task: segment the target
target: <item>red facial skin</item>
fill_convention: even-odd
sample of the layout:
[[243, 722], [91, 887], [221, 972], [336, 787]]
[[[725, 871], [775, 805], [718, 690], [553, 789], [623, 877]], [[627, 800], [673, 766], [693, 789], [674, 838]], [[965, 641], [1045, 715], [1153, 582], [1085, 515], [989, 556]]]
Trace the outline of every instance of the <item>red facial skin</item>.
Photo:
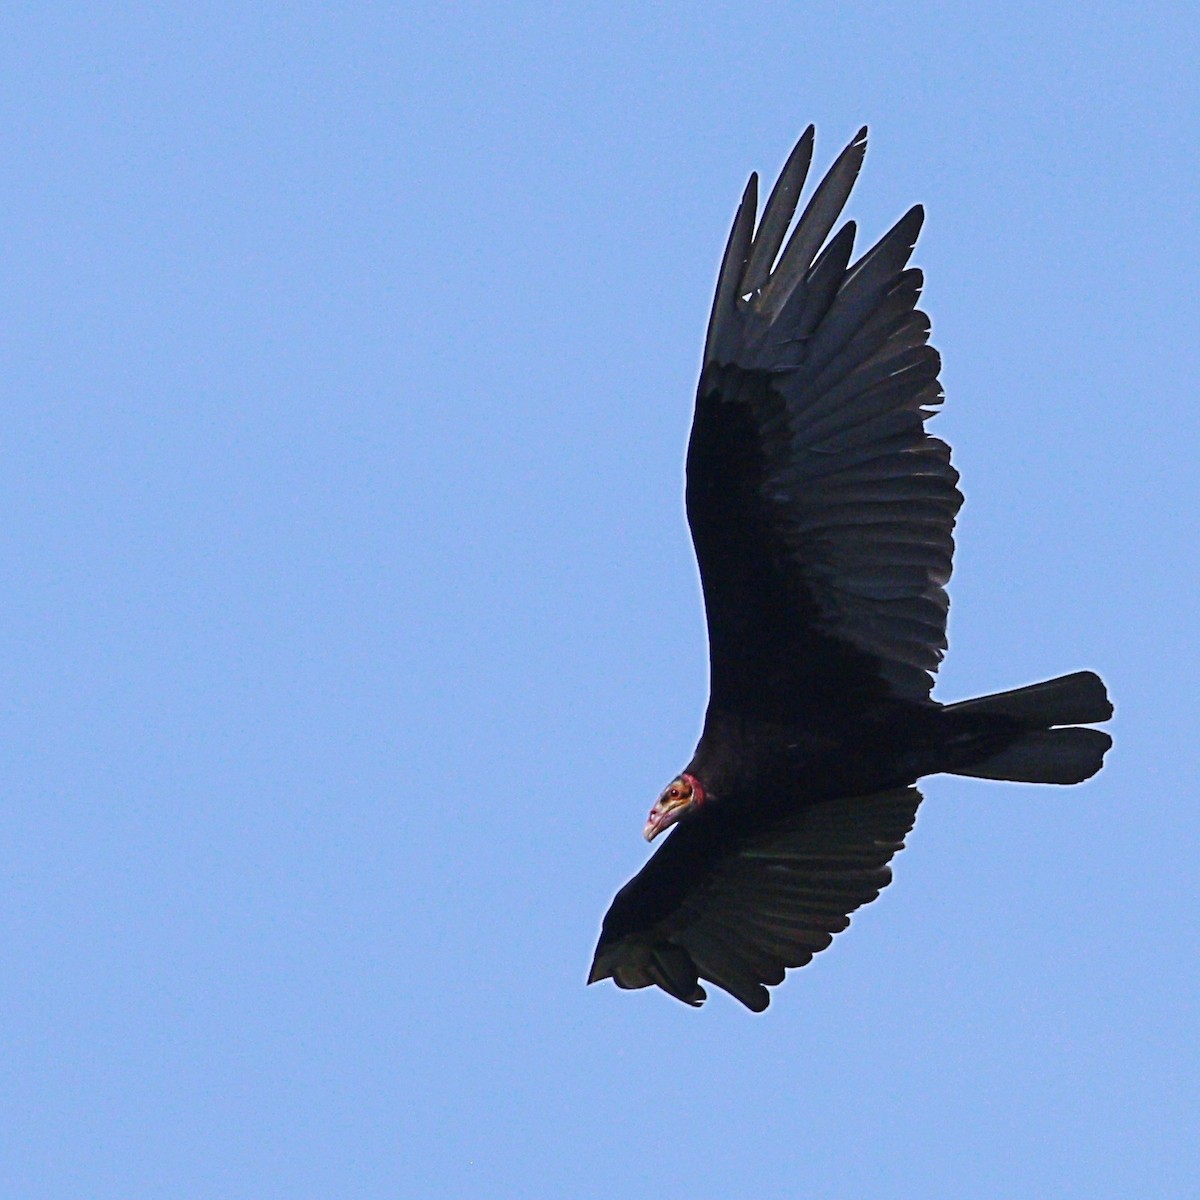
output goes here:
[[650, 811], [644, 830], [644, 836], [649, 842], [685, 815], [701, 805], [706, 799], [705, 791], [699, 780], [691, 774], [685, 772], [676, 778], [662, 793]]

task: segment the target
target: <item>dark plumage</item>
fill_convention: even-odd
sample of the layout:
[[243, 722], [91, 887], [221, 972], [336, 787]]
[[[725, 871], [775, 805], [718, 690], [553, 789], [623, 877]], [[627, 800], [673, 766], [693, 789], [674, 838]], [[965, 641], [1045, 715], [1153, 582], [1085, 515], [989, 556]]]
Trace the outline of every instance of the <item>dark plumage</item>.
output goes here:
[[652, 809], [647, 837], [679, 824], [642, 871], [618, 893], [605, 919], [588, 982], [611, 977], [623, 988], [657, 985], [688, 1004], [701, 1004], [707, 979], [759, 1012], [788, 967], [805, 965], [890, 879], [889, 861], [912, 826], [920, 797], [915, 781], [938, 772], [1031, 782], [1075, 783], [1099, 771], [1110, 737], [1080, 726], [1106, 720], [1113, 712], [1100, 679], [1088, 671], [947, 707], [931, 698], [932, 676], [943, 654], [955, 517], [962, 500], [947, 445], [925, 431], [925, 420], [943, 398], [927, 317], [916, 308], [923, 276], [907, 266], [924, 214], [915, 206], [868, 252], [852, 264], [853, 222], [830, 237], [863, 161], [867, 130], [860, 130], [813, 193], [781, 254], [813, 154], [812, 126], [794, 148], [756, 228], [757, 178], [752, 175], [733, 225], [718, 280], [688, 450], [686, 501], [701, 576], [709, 635], [711, 698], [695, 757]]

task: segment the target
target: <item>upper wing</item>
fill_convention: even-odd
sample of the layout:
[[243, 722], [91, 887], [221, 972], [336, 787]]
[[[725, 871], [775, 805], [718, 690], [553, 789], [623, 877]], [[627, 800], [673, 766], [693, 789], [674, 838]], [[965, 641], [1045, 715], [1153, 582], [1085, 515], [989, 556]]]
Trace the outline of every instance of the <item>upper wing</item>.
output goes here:
[[939, 355], [928, 345], [929, 321], [916, 307], [922, 281], [921, 271], [906, 268], [924, 214], [915, 206], [864, 257], [849, 265], [855, 226], [848, 222], [825, 244], [849, 194], [865, 153], [865, 128], [848, 146], [815, 191], [781, 254], [812, 155], [813, 131], [810, 126], [784, 168], [755, 232], [757, 180], [752, 176], [736, 217], [719, 276], [688, 453], [687, 508], [702, 580], [710, 640], [711, 701], [720, 707], [796, 714], [865, 693], [927, 699], [944, 646], [954, 519], [961, 502], [947, 444], [925, 433], [924, 421], [941, 399]]
[[706, 997], [699, 978], [715, 983], [756, 1012], [769, 1005], [767, 986], [782, 982], [786, 968], [803, 966], [849, 924], [849, 914], [878, 895], [892, 878], [888, 864], [911, 828], [922, 795], [911, 787], [870, 796], [826, 801], [757, 829], [730, 827], [740, 819], [736, 806], [713, 805], [680, 824], [646, 866], [618, 893], [606, 915], [588, 983], [611, 977], [623, 989], [657, 985], [680, 1000], [698, 1006]]

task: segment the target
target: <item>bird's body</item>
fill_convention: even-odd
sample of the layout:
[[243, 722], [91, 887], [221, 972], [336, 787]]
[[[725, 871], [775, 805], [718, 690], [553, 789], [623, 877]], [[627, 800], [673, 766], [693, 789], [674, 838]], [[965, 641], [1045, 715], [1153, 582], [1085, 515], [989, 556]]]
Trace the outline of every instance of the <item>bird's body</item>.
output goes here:
[[922, 776], [942, 772], [1030, 782], [1077, 783], [1099, 770], [1110, 737], [1085, 725], [1108, 719], [1112, 711], [1100, 679], [1088, 671], [949, 706], [931, 699], [932, 675], [943, 655], [955, 516], [962, 501], [947, 445], [925, 431], [925, 420], [942, 399], [939, 356], [928, 344], [929, 321], [917, 308], [922, 274], [906, 266], [924, 215], [914, 207], [860, 260], [850, 263], [855, 228], [850, 222], [829, 238], [862, 163], [866, 131], [862, 129], [818, 185], [784, 246], [812, 156], [811, 126], [794, 149], [755, 229], [756, 179], [752, 177], [734, 223], [718, 282], [687, 456], [687, 509], [702, 582], [709, 636], [710, 699], [695, 757], [651, 809], [647, 837], [678, 825], [645, 868], [619, 892], [606, 916], [589, 982], [611, 977], [623, 988], [656, 985], [692, 1005], [705, 999], [698, 979], [708, 979], [759, 1011], [788, 967], [803, 965], [891, 878], [888, 863], [914, 821]]

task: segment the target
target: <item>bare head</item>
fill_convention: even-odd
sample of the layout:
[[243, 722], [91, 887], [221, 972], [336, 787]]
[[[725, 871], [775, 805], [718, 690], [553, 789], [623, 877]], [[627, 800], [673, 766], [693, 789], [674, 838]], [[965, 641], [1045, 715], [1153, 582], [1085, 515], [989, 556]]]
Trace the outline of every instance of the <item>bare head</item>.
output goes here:
[[705, 791], [697, 778], [685, 772], [676, 778], [662, 793], [650, 811], [644, 830], [646, 840], [651, 841], [664, 830], [701, 805], [705, 799]]

